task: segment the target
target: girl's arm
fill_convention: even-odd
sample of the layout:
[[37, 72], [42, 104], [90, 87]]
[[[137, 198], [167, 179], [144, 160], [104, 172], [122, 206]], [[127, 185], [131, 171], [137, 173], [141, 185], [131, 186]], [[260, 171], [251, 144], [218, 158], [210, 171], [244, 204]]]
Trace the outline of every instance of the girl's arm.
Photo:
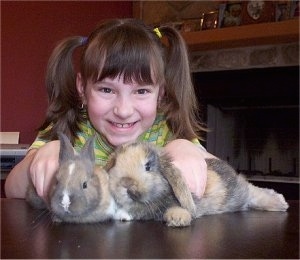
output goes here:
[[165, 146], [165, 150], [170, 154], [173, 160], [173, 163], [181, 172], [186, 181], [186, 182], [190, 189], [196, 196], [201, 197], [205, 191], [207, 176], [207, 166], [204, 158], [210, 158], [215, 157], [188, 140], [181, 139], [177, 139], [172, 141]]
[[11, 171], [7, 177], [5, 183], [5, 193], [7, 198], [25, 198], [26, 191], [28, 184], [29, 180], [29, 176], [28, 174], [31, 163], [37, 151], [37, 149], [31, 149], [27, 154], [22, 161], [17, 164]]
[[59, 141], [52, 141], [37, 149], [30, 150], [23, 160], [13, 168], [13, 169], [9, 174], [6, 179], [5, 186], [5, 193], [8, 198], [25, 198], [27, 186], [30, 178], [36, 188], [38, 195], [44, 198], [48, 192], [50, 183], [52, 178], [58, 167], [58, 161], [60, 145]]

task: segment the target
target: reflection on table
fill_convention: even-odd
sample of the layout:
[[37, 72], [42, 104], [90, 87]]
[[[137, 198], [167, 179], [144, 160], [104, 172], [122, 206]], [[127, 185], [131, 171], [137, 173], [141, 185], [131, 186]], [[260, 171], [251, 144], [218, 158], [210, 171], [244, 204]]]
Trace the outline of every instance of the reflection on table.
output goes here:
[[287, 212], [264, 212], [256, 211], [229, 213], [219, 215], [205, 216], [194, 221], [192, 226], [184, 228], [170, 228], [159, 222], [149, 221], [121, 222], [115, 221], [93, 224], [57, 224], [52, 222], [50, 214], [44, 211], [36, 210], [29, 207], [24, 200], [1, 199], [1, 258], [143, 258], [283, 258], [299, 258], [299, 201], [289, 201], [290, 207]]

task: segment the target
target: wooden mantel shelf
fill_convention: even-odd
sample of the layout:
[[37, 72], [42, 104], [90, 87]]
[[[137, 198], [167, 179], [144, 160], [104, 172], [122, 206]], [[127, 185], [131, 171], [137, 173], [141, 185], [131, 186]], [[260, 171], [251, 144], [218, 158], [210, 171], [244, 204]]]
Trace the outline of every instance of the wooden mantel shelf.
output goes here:
[[208, 30], [202, 31], [182, 33], [190, 51], [200, 51], [232, 48], [241, 47], [254, 46], [258, 45], [279, 44], [295, 42], [299, 41], [299, 19], [289, 20], [280, 22], [266, 23], [247, 25], [232, 27]]

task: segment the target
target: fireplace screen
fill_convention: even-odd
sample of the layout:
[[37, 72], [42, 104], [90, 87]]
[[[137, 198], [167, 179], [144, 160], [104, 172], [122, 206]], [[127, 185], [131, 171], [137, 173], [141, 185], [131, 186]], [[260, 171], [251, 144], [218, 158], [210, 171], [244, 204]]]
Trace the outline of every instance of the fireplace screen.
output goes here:
[[208, 151], [227, 161], [239, 171], [249, 176], [275, 176], [299, 178], [299, 67], [286, 67], [284, 68], [252, 69], [252, 70], [197, 73], [194, 76], [195, 85], [198, 98], [204, 109], [207, 125], [210, 130], [206, 138], [206, 147]]
[[299, 154], [298, 123], [298, 108], [290, 107], [257, 107], [223, 109], [208, 105], [208, 127], [213, 130], [207, 136], [207, 149], [218, 156], [228, 161], [239, 171], [249, 175], [262, 175], [285, 176], [294, 177], [299, 176], [299, 162], [298, 158]]

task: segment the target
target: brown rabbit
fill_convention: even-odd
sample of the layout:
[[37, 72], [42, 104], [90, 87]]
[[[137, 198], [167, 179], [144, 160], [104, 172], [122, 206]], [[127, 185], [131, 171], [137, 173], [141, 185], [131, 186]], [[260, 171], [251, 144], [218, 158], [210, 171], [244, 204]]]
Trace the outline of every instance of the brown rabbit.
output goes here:
[[[172, 165], [170, 157], [160, 149], [148, 143], [134, 143], [119, 147], [113, 155], [110, 162], [107, 167], [110, 178], [110, 190], [119, 210], [123, 214], [115, 215], [115, 218], [124, 220], [139, 219], [145, 219], [164, 220], [168, 226], [187, 226], [191, 224], [192, 218], [197, 218], [203, 215], [216, 214], [227, 212], [242, 211], [253, 209], [272, 211], [286, 211], [288, 205], [283, 196], [270, 189], [259, 188], [251, 184], [243, 177], [235, 172], [233, 168], [224, 161], [217, 159], [207, 159], [208, 171], [208, 177], [205, 192], [201, 200], [193, 195], [194, 205], [190, 200], [190, 193], [181, 176], [178, 170]], [[196, 210], [193, 208], [196, 204]]]
[[97, 222], [106, 220], [112, 218], [116, 210], [114, 201], [110, 195], [108, 181], [108, 175], [105, 170], [95, 166], [94, 145], [94, 138], [89, 139], [80, 152], [76, 153], [67, 137], [63, 134], [59, 134], [60, 143], [59, 168], [56, 174], [50, 189], [48, 202], [46, 203], [38, 196], [32, 183], [28, 187], [26, 199], [34, 208], [48, 208], [53, 216], [53, 220], [58, 222], [62, 221], [76, 223]]
[[165, 154], [161, 154], [159, 150], [147, 143], [132, 143], [134, 144], [120, 146], [111, 156], [110, 162], [105, 166], [109, 173], [110, 191], [117, 205], [117, 211], [113, 219], [126, 220], [153, 219], [158, 220], [162, 220], [170, 214], [171, 218], [165, 219], [170, 226], [184, 226], [189, 225], [195, 212], [196, 208], [191, 194], [183, 178], [178, 169], [172, 166], [170, 158]]

